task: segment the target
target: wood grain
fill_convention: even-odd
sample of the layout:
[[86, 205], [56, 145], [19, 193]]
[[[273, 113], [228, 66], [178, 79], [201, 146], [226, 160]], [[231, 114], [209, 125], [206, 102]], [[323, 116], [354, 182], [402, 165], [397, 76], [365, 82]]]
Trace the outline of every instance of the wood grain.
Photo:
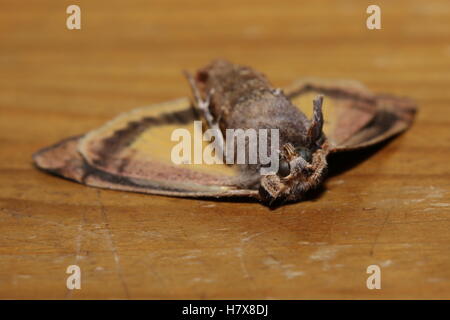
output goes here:
[[[367, 3], [356, 1], [194, 1], [77, 1], [82, 11], [82, 30], [70, 31], [65, 28], [66, 8], [72, 1], [29, 1], [26, 5], [10, 0], [3, 1], [0, 13], [0, 146], [0, 298], [207, 298], [450, 298], [450, 203], [449, 199], [450, 113], [450, 6], [447, 0], [423, 1], [376, 1], [382, 9], [382, 30], [368, 31], [365, 26]], [[384, 147], [354, 159], [341, 159], [339, 164], [351, 170], [340, 170], [328, 180], [323, 191], [312, 200], [271, 210], [255, 203], [197, 201], [93, 189], [48, 175], [34, 169], [30, 155], [38, 149], [68, 136], [83, 133], [100, 125], [117, 114], [140, 106], [188, 95], [189, 89], [181, 74], [182, 69], [194, 70], [216, 57], [222, 57], [263, 70], [276, 85], [285, 86], [299, 76], [358, 79], [374, 90], [410, 96], [416, 100], [421, 108], [413, 128]], [[82, 271], [82, 290], [66, 290], [66, 267], [78, 264]], [[382, 269], [382, 290], [368, 290], [366, 268], [374, 263]]]

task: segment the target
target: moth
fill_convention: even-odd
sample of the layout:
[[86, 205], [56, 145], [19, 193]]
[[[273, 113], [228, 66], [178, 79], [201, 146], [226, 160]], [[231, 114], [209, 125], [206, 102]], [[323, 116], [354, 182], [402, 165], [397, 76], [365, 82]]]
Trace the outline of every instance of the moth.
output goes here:
[[[328, 156], [333, 153], [350, 151], [375, 145], [400, 133], [410, 126], [415, 116], [416, 105], [411, 99], [382, 94], [374, 94], [358, 81], [338, 80], [300, 79], [282, 90], [273, 86], [265, 75], [246, 66], [237, 65], [225, 60], [215, 60], [197, 71], [194, 75], [186, 74], [194, 99], [182, 98], [133, 110], [122, 114], [101, 127], [83, 135], [71, 137], [35, 153], [32, 157], [37, 167], [50, 173], [94, 187], [178, 197], [205, 198], [255, 198], [267, 205], [303, 200], [307, 192], [319, 186], [326, 176]], [[219, 146], [226, 142], [226, 129], [277, 129], [279, 133], [278, 164], [277, 172], [261, 175], [259, 170], [264, 164], [175, 164], [171, 159], [171, 151], [174, 145], [170, 135], [176, 128], [183, 128], [194, 134], [192, 123], [197, 120], [202, 120], [205, 127], [215, 129], [221, 133], [216, 139]], [[251, 147], [247, 141], [244, 148]]]

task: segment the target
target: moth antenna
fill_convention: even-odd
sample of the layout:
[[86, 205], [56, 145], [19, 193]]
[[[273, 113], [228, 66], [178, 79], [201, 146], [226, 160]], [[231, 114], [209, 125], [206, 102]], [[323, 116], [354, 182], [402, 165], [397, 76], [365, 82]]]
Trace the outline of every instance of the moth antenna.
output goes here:
[[322, 134], [323, 124], [323, 115], [322, 111], [323, 99], [323, 95], [318, 95], [313, 101], [313, 114], [311, 126], [309, 127], [308, 134], [308, 138], [311, 145], [312, 145], [320, 138]]
[[213, 87], [207, 94], [205, 101], [201, 95], [199, 89], [193, 76], [189, 72], [185, 71], [183, 72], [189, 83], [192, 90], [194, 96], [195, 102], [194, 106], [201, 112], [207, 123], [210, 128], [216, 130], [218, 139], [217, 143], [217, 147], [221, 149], [221, 153], [225, 159], [227, 156], [227, 150], [225, 144], [225, 139], [221, 130], [220, 131], [219, 123], [220, 117], [216, 121], [209, 109], [212, 95], [213, 95], [215, 91]]
[[206, 99], [203, 99], [201, 95], [200, 91], [197, 85], [193, 76], [189, 72], [185, 71], [183, 72], [188, 81], [193, 93], [194, 97], [196, 101], [196, 106], [204, 111], [208, 109], [210, 102], [211, 98], [215, 91], [214, 88], [210, 89], [210, 90], [207, 94], [207, 95]]
[[197, 106], [198, 108], [203, 100], [201, 96], [200, 92], [195, 82], [195, 80], [191, 73], [190, 73], [187, 71], [183, 71], [183, 73], [188, 81], [189, 84], [193, 94]]

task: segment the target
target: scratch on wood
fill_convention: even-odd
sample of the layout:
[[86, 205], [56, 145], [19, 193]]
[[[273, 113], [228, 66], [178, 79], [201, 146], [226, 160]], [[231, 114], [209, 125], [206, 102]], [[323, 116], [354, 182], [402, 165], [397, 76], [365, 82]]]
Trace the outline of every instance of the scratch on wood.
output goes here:
[[374, 250], [379, 238], [379, 237], [384, 229], [390, 216], [390, 212], [389, 211], [386, 215], [385, 220], [383, 222], [382, 226], [381, 226], [379, 231], [376, 236], [371, 248], [370, 252], [370, 256], [373, 256], [374, 254]]
[[251, 278], [248, 272], [245, 262], [243, 258], [243, 249], [239, 247], [235, 249], [237, 253], [238, 259], [239, 257], [240, 264], [243, 274], [245, 278]]
[[274, 268], [280, 270], [285, 277], [285, 278], [289, 280], [297, 277], [302, 276], [305, 274], [303, 271], [298, 270], [294, 270], [295, 266], [296, 265], [290, 264], [281, 264], [279, 260], [278, 260], [272, 255], [268, 254], [268, 256], [263, 262], [264, 264], [270, 268]]
[[121, 266], [120, 263], [120, 259], [115, 243], [112, 232], [111, 231], [109, 227], [109, 222], [107, 214], [107, 211], [103, 204], [101, 200], [101, 195], [100, 190], [97, 190], [97, 197], [99, 204], [104, 224], [107, 231], [108, 239], [115, 263], [116, 267], [116, 271], [120, 280], [126, 296], [128, 300], [130, 298], [129, 293], [128, 287], [124, 279]]
[[331, 245], [327, 246], [320, 246], [319, 249], [314, 252], [309, 258], [310, 260], [315, 261], [325, 261], [332, 260], [336, 255], [340, 249], [348, 248], [352, 246], [350, 245]]
[[256, 237], [269, 231], [265, 231], [263, 232], [257, 233], [241, 239], [241, 242], [247, 242]]

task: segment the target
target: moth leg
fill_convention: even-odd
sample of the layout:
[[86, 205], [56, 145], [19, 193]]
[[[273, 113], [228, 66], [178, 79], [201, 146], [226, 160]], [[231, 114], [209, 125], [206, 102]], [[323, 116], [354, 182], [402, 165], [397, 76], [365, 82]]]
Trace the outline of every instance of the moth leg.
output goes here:
[[210, 111], [211, 96], [214, 94], [214, 89], [211, 89], [208, 93], [206, 99], [203, 99], [193, 77], [190, 73], [186, 72], [185, 71], [185, 75], [188, 81], [194, 96], [194, 104], [197, 109], [201, 112], [207, 122], [209, 127], [215, 131], [218, 141], [215, 141], [216, 146], [221, 149], [221, 153], [226, 159], [226, 153], [225, 140], [222, 132], [220, 129], [219, 124], [220, 116], [218, 119], [214, 119], [214, 117]]

